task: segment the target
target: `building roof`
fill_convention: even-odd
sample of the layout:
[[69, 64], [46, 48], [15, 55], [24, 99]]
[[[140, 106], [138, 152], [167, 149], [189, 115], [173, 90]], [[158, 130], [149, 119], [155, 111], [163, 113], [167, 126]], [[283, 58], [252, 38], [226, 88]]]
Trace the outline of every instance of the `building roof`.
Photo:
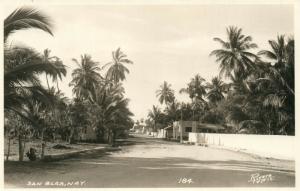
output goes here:
[[173, 129], [173, 126], [168, 126], [164, 128], [165, 130], [169, 129]]
[[173, 123], [173, 127], [174, 125], [178, 128], [178, 124], [180, 123], [181, 124], [185, 127], [189, 126], [193, 126], [196, 125], [198, 129], [199, 128], [208, 129], [219, 130], [226, 129], [221, 125], [217, 124], [201, 123], [198, 121], [177, 121]]
[[197, 127], [202, 128], [208, 129], [212, 129], [216, 130], [225, 129], [222, 125], [214, 124], [203, 123], [199, 123], [198, 122]]

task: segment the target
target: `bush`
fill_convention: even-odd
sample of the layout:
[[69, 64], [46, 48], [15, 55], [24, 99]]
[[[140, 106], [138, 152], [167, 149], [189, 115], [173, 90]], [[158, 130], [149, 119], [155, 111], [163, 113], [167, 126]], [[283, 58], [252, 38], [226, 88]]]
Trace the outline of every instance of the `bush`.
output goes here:
[[30, 148], [30, 149], [26, 154], [26, 155], [29, 159], [31, 161], [35, 161], [37, 159], [36, 154], [36, 149], [32, 148]]

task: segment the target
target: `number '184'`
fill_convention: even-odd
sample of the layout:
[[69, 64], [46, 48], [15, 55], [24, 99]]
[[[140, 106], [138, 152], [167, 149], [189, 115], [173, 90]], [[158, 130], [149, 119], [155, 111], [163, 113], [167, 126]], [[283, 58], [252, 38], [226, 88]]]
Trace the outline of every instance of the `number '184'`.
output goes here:
[[192, 179], [190, 178], [180, 178], [178, 182], [180, 184], [189, 184], [193, 183]]

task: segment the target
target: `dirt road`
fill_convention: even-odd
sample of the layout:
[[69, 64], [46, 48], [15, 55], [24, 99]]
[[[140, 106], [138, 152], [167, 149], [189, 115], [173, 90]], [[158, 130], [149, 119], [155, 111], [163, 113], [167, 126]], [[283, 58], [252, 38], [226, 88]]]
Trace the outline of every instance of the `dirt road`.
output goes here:
[[121, 151], [109, 153], [97, 152], [93, 152], [80, 155], [76, 158], [55, 162], [46, 163], [38, 162], [33, 163], [27, 162], [22, 163], [14, 162], [5, 163], [5, 185], [9, 187], [88, 187], [198, 187], [249, 187], [247, 186], [270, 187], [276, 186], [285, 187], [293, 187], [295, 184], [294, 162], [266, 159], [242, 153], [226, 150], [190, 145], [184, 145], [141, 136], [137, 136], [126, 140], [121, 141]]

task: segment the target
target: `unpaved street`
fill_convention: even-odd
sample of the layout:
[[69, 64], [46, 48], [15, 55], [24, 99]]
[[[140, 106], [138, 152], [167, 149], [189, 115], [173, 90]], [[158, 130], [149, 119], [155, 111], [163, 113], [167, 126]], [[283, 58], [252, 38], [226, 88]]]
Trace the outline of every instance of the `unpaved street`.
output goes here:
[[189, 145], [182, 145], [177, 143], [164, 141], [140, 136], [137, 136], [120, 142], [122, 150], [110, 153], [96, 152], [85, 153], [76, 158], [55, 162], [46, 163], [38, 162], [33, 163], [27, 162], [21, 163], [13, 162], [5, 163], [5, 182], [7, 187], [64, 187], [68, 186], [85, 187], [206, 187], [257, 186], [282, 186], [289, 187], [295, 185], [294, 162], [266, 159], [242, 153], [212, 148]]

